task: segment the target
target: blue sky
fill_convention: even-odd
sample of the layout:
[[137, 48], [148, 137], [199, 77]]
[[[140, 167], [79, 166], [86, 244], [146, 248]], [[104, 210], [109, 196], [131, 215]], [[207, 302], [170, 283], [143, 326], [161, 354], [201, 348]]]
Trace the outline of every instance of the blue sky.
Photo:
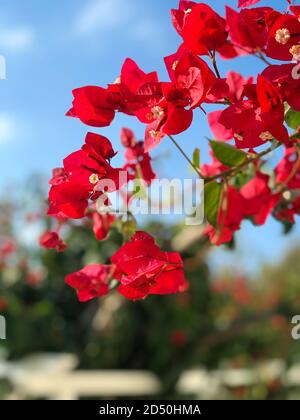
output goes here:
[[[148, 71], [157, 70], [162, 79], [167, 79], [162, 57], [176, 51], [180, 41], [170, 22], [170, 9], [177, 6], [177, 0], [47, 0], [0, 0], [0, 54], [6, 58], [7, 78], [0, 81], [0, 156], [1, 166], [0, 193], [5, 191], [5, 186], [25, 183], [29, 175], [41, 173], [48, 176], [52, 168], [60, 165], [64, 157], [81, 146], [88, 128], [77, 120], [65, 117], [65, 113], [70, 106], [72, 98], [71, 93], [73, 88], [88, 84], [104, 85], [115, 80], [125, 58], [130, 57], [136, 60], [142, 68]], [[291, 236], [282, 238], [279, 224], [272, 222], [262, 228], [253, 228], [247, 223], [238, 236], [238, 251], [232, 255], [218, 250], [212, 258], [212, 266], [237, 261], [251, 271], [262, 260], [276, 260], [297, 238], [299, 229]], [[153, 152], [153, 156], [163, 156], [156, 163], [159, 176], [185, 176], [191, 174], [185, 163], [166, 139], [161, 146]], [[207, 159], [207, 141], [204, 137], [211, 135], [203, 114], [198, 111], [192, 128], [177, 139], [190, 155], [195, 147], [201, 147], [203, 160]], [[131, 118], [119, 116], [111, 127], [101, 130], [118, 149], [120, 128], [124, 125], [135, 129], [139, 137], [143, 136], [144, 127]], [[252, 58], [244, 57], [237, 60], [222, 63], [220, 67], [223, 75], [231, 68], [246, 75], [257, 73], [263, 64]], [[238, 0], [212, 0], [207, 2], [223, 13], [225, 3], [235, 7]], [[286, 0], [276, 0], [277, 7], [286, 10]], [[274, 1], [261, 1], [262, 5], [274, 5]], [[122, 151], [115, 164], [122, 163]]]

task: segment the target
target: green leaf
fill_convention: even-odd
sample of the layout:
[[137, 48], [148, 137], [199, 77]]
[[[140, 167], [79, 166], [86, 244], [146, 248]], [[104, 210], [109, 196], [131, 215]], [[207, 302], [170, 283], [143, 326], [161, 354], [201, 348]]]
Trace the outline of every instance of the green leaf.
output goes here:
[[285, 120], [288, 126], [291, 128], [296, 130], [300, 125], [300, 112], [294, 111], [294, 110], [290, 108], [286, 113], [285, 116]]
[[145, 200], [148, 198], [147, 192], [145, 187], [145, 183], [141, 178], [137, 178], [134, 180], [133, 195], [134, 199]]
[[193, 153], [193, 163], [195, 167], [199, 168], [200, 166], [200, 149], [198, 148], [196, 148]]
[[216, 158], [222, 163], [226, 166], [231, 167], [237, 166], [244, 163], [247, 159], [247, 154], [241, 150], [240, 150], [233, 146], [223, 142], [219, 142], [212, 140], [210, 140], [211, 147], [213, 151]]
[[132, 236], [136, 233], [137, 229], [137, 223], [134, 217], [132, 215], [128, 220], [124, 221], [122, 225], [122, 232], [124, 240], [124, 242], [128, 242]]
[[209, 182], [211, 183], [206, 184], [204, 190], [204, 210], [207, 221], [213, 226], [216, 228], [220, 202], [222, 190], [223, 187], [221, 183], [213, 182]]

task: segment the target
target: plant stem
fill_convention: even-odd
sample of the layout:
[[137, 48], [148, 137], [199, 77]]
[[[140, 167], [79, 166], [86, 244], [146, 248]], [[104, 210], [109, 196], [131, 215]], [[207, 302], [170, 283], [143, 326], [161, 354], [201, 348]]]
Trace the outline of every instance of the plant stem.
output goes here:
[[[225, 179], [233, 175], [257, 160], [263, 157], [282, 146], [284, 144], [277, 142], [276, 147], [272, 146], [261, 152], [257, 154], [252, 157], [249, 157], [246, 161], [241, 164], [229, 169], [224, 171], [219, 174], [213, 176], [207, 177], [203, 176], [201, 172], [200, 168], [198, 168], [187, 155], [181, 147], [176, 141], [172, 135], [167, 135], [186, 160], [195, 171], [199, 177], [207, 183], [211, 182], [218, 179]], [[292, 140], [300, 137], [300, 133], [298, 132], [290, 136], [290, 140]], [[300, 159], [299, 164], [300, 166]]]
[[256, 53], [252, 53], [246, 48], [232, 43], [233, 46], [240, 49], [241, 50], [246, 52], [250, 55], [251, 53], [255, 57], [263, 61], [265, 64], [270, 65], [272, 64], [265, 58], [265, 57], [261, 51], [260, 51]]
[[215, 49], [213, 52], [209, 51], [209, 56], [212, 62], [212, 64], [214, 68], [217, 78], [221, 79], [221, 76], [217, 65], [216, 58], [216, 54]]
[[246, 161], [239, 165], [233, 168], [231, 168], [219, 174], [209, 177], [204, 178], [206, 182], [210, 182], [216, 180], [216, 179], [225, 178], [229, 176], [234, 174], [235, 172], [240, 170], [259, 159], [270, 153], [278, 148], [283, 144], [279, 143], [274, 147], [270, 147], [264, 151], [246, 160]]
[[168, 136], [173, 143], [183, 156], [188, 162], [192, 167], [201, 179], [203, 179], [203, 177], [201, 173], [199, 168], [196, 167], [192, 161], [187, 155], [181, 147], [176, 141], [172, 135], [168, 135]]

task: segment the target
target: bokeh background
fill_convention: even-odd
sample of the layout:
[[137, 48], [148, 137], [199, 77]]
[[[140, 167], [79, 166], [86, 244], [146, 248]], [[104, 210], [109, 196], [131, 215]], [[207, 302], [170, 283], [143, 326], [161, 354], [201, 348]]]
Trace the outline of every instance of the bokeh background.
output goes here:
[[[300, 312], [299, 247], [299, 230], [297, 226], [286, 236], [280, 223], [270, 220], [264, 227], [256, 228], [246, 221], [237, 235], [234, 249], [211, 249], [202, 237], [183, 227], [180, 219], [142, 220], [144, 227], [155, 233], [161, 245], [168, 249], [178, 249], [183, 253], [191, 290], [180, 296], [152, 297], [141, 303], [126, 302], [117, 296], [86, 304], [79, 304], [73, 292], [64, 283], [64, 274], [81, 268], [85, 263], [105, 261], [120, 245], [120, 236], [114, 231], [106, 243], [98, 243], [82, 225], [74, 224], [66, 233], [71, 245], [67, 252], [59, 255], [38, 249], [38, 236], [49, 222], [43, 216], [48, 181], [52, 168], [59, 166], [64, 157], [81, 146], [87, 128], [78, 121], [64, 116], [71, 103], [73, 88], [88, 84], [105, 85], [115, 80], [126, 57], [134, 58], [145, 71], [157, 70], [162, 80], [167, 78], [162, 58], [176, 51], [180, 41], [171, 24], [170, 9], [177, 7], [177, 0], [150, 1], [144, 0], [55, 0], [44, 2], [37, 0], [0, 0], [0, 54], [6, 58], [6, 80], [0, 80], [0, 167], [1, 236], [9, 239], [0, 250], [0, 313], [7, 317], [7, 340], [0, 342], [1, 356], [3, 363], [0, 393], [3, 398], [17, 396], [14, 366], [30, 355], [38, 353], [69, 353], [77, 357], [78, 368], [86, 370], [141, 369], [153, 372], [162, 384], [159, 395], [168, 398], [183, 396], [238, 398], [297, 398], [297, 364], [300, 358], [300, 343], [291, 337], [291, 317]], [[190, 169], [166, 139], [153, 153], [155, 169], [159, 177], [191, 177]], [[199, 110], [192, 127], [177, 139], [189, 155], [199, 146], [202, 161], [209, 160], [206, 137], [212, 136], [204, 116]], [[252, 57], [220, 62], [222, 75], [231, 70], [241, 72], [244, 76], [257, 74], [264, 64]], [[131, 118], [119, 115], [112, 126], [101, 130], [118, 149], [121, 126], [131, 127], [142, 139], [144, 127]], [[237, 0], [209, 0], [209, 4], [223, 14], [225, 3], [236, 8]], [[215, 391], [215, 395], [207, 395], [201, 386], [201, 379]], [[286, 0], [276, 0], [276, 8], [286, 10]], [[123, 164], [122, 150], [116, 158], [116, 164]], [[187, 370], [198, 373], [198, 377], [188, 376]], [[274, 0], [260, 2], [274, 7]], [[226, 382], [222, 375], [227, 373], [231, 379]]]

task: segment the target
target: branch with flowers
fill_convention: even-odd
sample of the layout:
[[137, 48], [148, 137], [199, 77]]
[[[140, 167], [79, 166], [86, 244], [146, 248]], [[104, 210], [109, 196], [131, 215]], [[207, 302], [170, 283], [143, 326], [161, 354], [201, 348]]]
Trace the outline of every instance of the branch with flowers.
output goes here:
[[[144, 73], [132, 59], [127, 58], [116, 81], [106, 87], [88, 86], [75, 89], [73, 104], [67, 115], [79, 119], [82, 123], [95, 128], [109, 126], [119, 112], [136, 118], [146, 126], [144, 141], [138, 141], [130, 129], [122, 129], [121, 142], [125, 149], [125, 166], [117, 169], [111, 165], [115, 152], [109, 139], [99, 134], [89, 132], [81, 149], [65, 157], [62, 168], [54, 169], [49, 196], [49, 213], [57, 227], [42, 236], [41, 245], [62, 252], [68, 245], [60, 238], [59, 229], [69, 219], [92, 219], [96, 238], [101, 241], [106, 238], [112, 225], [117, 223], [124, 236], [124, 244], [107, 265], [94, 264], [67, 276], [66, 282], [77, 291], [78, 297], [82, 301], [105, 295], [113, 289], [131, 300], [141, 299], [151, 294], [165, 294], [181, 292], [188, 288], [180, 254], [161, 251], [150, 234], [136, 230], [136, 222], [132, 214], [124, 221], [114, 215], [98, 210], [109, 205], [109, 193], [121, 189], [128, 182], [142, 180], [149, 186], [156, 176], [152, 168], [150, 152], [168, 137], [205, 184], [205, 213], [207, 224], [205, 232], [212, 244], [217, 245], [231, 242], [244, 219], [250, 219], [256, 226], [265, 224], [270, 215], [285, 225], [293, 225], [300, 212], [300, 78], [295, 77], [295, 69], [300, 58], [300, 7], [288, 2], [288, 11], [277, 11], [270, 7], [252, 7], [261, 0], [239, 0], [238, 11], [226, 6], [226, 17], [221, 17], [209, 5], [186, 0], [180, 0], [178, 9], [171, 10], [172, 24], [183, 41], [177, 51], [164, 59], [170, 81], [161, 82], [156, 72]], [[198, 110], [207, 117], [214, 139], [209, 141], [212, 159], [211, 163], [200, 163], [200, 150], [196, 148], [193, 157], [189, 157], [175, 136], [184, 132], [192, 125], [194, 113]], [[220, 59], [230, 60], [245, 55], [251, 55], [264, 62], [265, 69], [255, 77], [245, 78], [233, 70], [223, 77], [218, 65]], [[282, 151], [281, 161], [273, 169], [266, 158], [277, 149]], [[206, 113], [205, 105], [220, 105], [222, 109]], [[104, 187], [103, 180], [111, 180], [110, 187]], [[133, 191], [123, 198], [127, 201], [134, 195]], [[127, 176], [124, 182], [119, 174], [125, 171]]]

